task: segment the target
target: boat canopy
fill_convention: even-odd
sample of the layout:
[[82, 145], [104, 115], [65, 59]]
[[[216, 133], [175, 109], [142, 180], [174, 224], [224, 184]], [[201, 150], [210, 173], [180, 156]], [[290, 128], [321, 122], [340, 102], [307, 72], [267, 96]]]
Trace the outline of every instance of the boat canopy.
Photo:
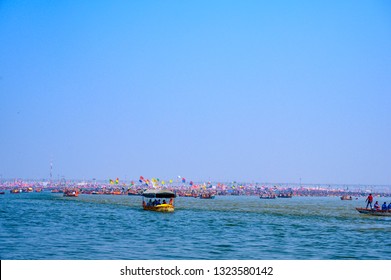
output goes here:
[[152, 189], [144, 191], [142, 195], [145, 197], [154, 198], [175, 198], [176, 196], [177, 195], [173, 192], [167, 189], [158, 189], [160, 190], [155, 189]]

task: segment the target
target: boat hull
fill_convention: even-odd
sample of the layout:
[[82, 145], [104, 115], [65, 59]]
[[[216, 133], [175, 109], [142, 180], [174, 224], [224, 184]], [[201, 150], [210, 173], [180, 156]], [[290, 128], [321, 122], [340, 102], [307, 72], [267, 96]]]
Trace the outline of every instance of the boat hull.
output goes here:
[[215, 199], [215, 196], [213, 195], [208, 196], [210, 195], [200, 195], [199, 198], [202, 199]]
[[65, 197], [78, 197], [79, 193], [80, 192], [74, 191], [66, 191], [68, 192], [64, 192], [63, 195]]
[[144, 210], [160, 212], [174, 212], [174, 206], [170, 204], [159, 204], [161, 205], [151, 206], [143, 206], [143, 208]]
[[376, 216], [391, 216], [391, 211], [389, 210], [378, 210], [363, 208], [356, 208], [356, 209], [359, 213], [364, 214]]
[[65, 194], [62, 196], [67, 197], [78, 197], [78, 194]]

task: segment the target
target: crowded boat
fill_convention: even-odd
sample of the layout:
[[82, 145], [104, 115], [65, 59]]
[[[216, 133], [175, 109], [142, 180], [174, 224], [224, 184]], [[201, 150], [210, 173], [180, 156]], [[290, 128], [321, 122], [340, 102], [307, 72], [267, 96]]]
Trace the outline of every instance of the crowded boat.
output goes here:
[[142, 197], [143, 197], [142, 204], [144, 210], [154, 211], [161, 212], [173, 212], [175, 208], [174, 205], [174, 198], [176, 197], [175, 193], [167, 189], [150, 189], [143, 192]]

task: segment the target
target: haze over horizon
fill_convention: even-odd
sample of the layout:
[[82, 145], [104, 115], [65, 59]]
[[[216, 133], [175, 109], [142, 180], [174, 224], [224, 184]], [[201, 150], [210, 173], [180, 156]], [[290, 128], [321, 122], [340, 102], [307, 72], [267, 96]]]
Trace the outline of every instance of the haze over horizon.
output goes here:
[[63, 177], [90, 180], [115, 178], [136, 180], [139, 176], [171, 179], [179, 175], [194, 181], [291, 182], [338, 184], [391, 185], [391, 4], [387, 1], [263, 1], [114, 1], [15, 1], [3, 0], [0, 4], [0, 171], [2, 178], [48, 178], [52, 161], [54, 179]]

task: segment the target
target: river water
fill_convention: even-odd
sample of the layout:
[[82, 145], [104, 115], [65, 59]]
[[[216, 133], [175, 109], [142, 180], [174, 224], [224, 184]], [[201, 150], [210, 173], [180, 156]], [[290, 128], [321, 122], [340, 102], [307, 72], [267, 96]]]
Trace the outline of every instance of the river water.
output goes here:
[[[7, 260], [35, 259], [40, 260], [145, 260], [190, 260], [194, 259], [205, 260], [326, 260], [349, 259], [358, 260], [391, 259], [391, 217], [376, 217], [360, 214], [354, 209], [365, 205], [363, 197], [349, 201], [342, 201], [337, 197], [298, 197], [269, 200], [260, 199], [256, 196], [216, 196], [214, 200], [179, 197], [175, 200], [175, 213], [159, 213], [142, 210], [141, 204], [142, 198], [138, 196], [82, 195], [76, 198], [64, 197], [60, 194], [44, 192], [37, 193], [4, 194], [0, 196], [0, 259]], [[379, 203], [389, 202], [391, 198], [379, 198]]]

